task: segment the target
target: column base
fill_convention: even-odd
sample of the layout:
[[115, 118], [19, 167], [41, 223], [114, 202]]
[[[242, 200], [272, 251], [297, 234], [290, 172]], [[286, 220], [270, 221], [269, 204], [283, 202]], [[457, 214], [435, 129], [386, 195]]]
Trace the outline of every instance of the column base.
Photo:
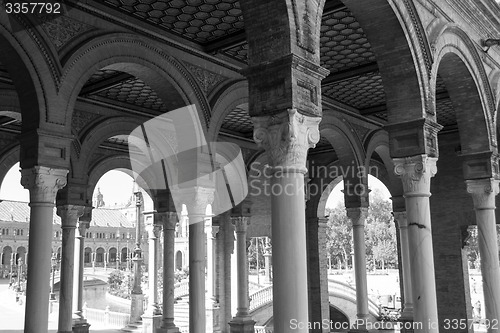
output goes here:
[[254, 331], [255, 321], [251, 319], [251, 317], [242, 318], [240, 317], [234, 317], [229, 323], [230, 329], [230, 333], [254, 333]]
[[180, 332], [179, 328], [172, 324], [174, 326], [168, 327], [161, 327], [156, 329], [155, 333], [178, 333]]
[[162, 315], [150, 315], [146, 314], [142, 316], [142, 318], [143, 328], [142, 333], [153, 333], [157, 332], [157, 331], [161, 325], [162, 319]]
[[73, 333], [89, 333], [89, 330], [90, 324], [87, 323], [86, 320], [82, 319], [81, 322], [74, 323], [73, 326]]
[[131, 308], [130, 319], [130, 323], [134, 323], [140, 320], [142, 315], [144, 314], [144, 295], [142, 294], [131, 294]]
[[213, 301], [211, 300], [207, 300], [207, 304], [212, 304], [211, 307], [207, 308], [206, 311], [206, 332], [209, 333], [215, 333], [220, 332], [220, 308], [218, 303], [213, 303]]

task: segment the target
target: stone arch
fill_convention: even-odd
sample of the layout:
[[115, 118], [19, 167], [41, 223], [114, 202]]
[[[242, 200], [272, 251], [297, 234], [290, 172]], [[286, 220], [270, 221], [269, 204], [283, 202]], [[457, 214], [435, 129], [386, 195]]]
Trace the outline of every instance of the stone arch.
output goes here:
[[12, 247], [7, 245], [3, 247], [2, 252], [3, 256], [2, 257], [2, 265], [10, 265], [10, 260], [12, 259], [12, 255], [13, 251]]
[[104, 247], [99, 246], [95, 251], [95, 260], [96, 264], [104, 264], [105, 259], [105, 255], [106, 251], [105, 251]]
[[153, 198], [151, 191], [156, 181], [154, 175], [147, 173], [145, 173], [135, 177], [131, 167], [130, 159], [128, 155], [115, 155], [104, 158], [90, 167], [87, 175], [88, 179], [86, 193], [87, 198], [92, 198], [95, 187], [100, 178], [109, 171], [114, 170], [119, 170], [126, 173], [136, 180], [137, 184], [146, 191], [151, 198]]
[[92, 257], [93, 251], [91, 247], [86, 247], [84, 250], [84, 264], [88, 264], [92, 263]]
[[178, 270], [182, 270], [183, 264], [183, 255], [182, 251], [178, 250], [176, 253], [175, 262], [175, 268]]
[[[76, 100], [83, 86], [93, 73], [103, 68], [108, 68], [123, 71], [135, 76], [147, 83], [167, 105], [171, 110], [188, 105], [195, 104], [200, 120], [206, 131], [210, 115], [210, 109], [202, 90], [187, 69], [176, 59], [164, 50], [159, 48], [135, 35], [126, 33], [115, 33], [94, 38], [74, 51], [64, 64], [60, 95], [65, 103], [64, 122], [69, 125]], [[176, 95], [168, 95], [175, 91]]]
[[320, 134], [327, 139], [334, 149], [341, 164], [348, 166], [354, 162], [355, 166], [362, 166], [365, 159], [365, 155], [363, 146], [361, 142], [354, 132], [354, 131], [348, 124], [345, 118], [337, 112], [329, 112], [324, 115], [319, 126]]
[[413, 1], [387, 0], [343, 0], [343, 2], [354, 15], [366, 34], [377, 60], [378, 67], [383, 81], [387, 105], [389, 123], [394, 123], [413, 120], [428, 116], [432, 117], [429, 108], [429, 86], [428, 79], [432, 60], [424, 30]]
[[[0, 50], [0, 62], [6, 66], [12, 78], [18, 94], [18, 101], [23, 118], [22, 128], [24, 132], [39, 128], [42, 123], [53, 120], [48, 115], [51, 97], [56, 95], [56, 88], [55, 81], [57, 78], [53, 64], [48, 64], [48, 59], [44, 55], [48, 55], [47, 50], [41, 51], [39, 46], [35, 45], [32, 36], [29, 36], [27, 30], [21, 30], [13, 34], [10, 30], [6, 13], [3, 10], [0, 16]], [[49, 73], [53, 75], [45, 75]]]
[[289, 0], [270, 1], [262, 0], [241, 1], [241, 6], [249, 48], [248, 63], [250, 67], [256, 65], [281, 58], [293, 53], [300, 55], [305, 58], [319, 64], [319, 44], [321, 21], [325, 0], [319, 0], [310, 5], [303, 1]]
[[[387, 181], [383, 182], [393, 196], [401, 196], [403, 193], [402, 183], [399, 177], [398, 177], [393, 173], [394, 165], [390, 155], [389, 138], [389, 134], [383, 130], [377, 130], [370, 135], [367, 141], [366, 150], [366, 158], [365, 167], [367, 170], [371, 170], [370, 165], [373, 162], [372, 157], [375, 152], [381, 159], [386, 173]], [[374, 175], [376, 178], [380, 178]]]
[[15, 164], [19, 162], [20, 158], [20, 147], [21, 146], [17, 145], [16, 146], [5, 149], [1, 154], [0, 152], [0, 183], [1, 185], [6, 175]]
[[[474, 44], [463, 30], [456, 26], [451, 24], [444, 28], [434, 44], [436, 51], [434, 64], [432, 68], [431, 85], [432, 92], [435, 93], [436, 88], [437, 74], [441, 76], [445, 84], [455, 111], [460, 135], [462, 154], [495, 150], [497, 145], [494, 125], [495, 103], [489, 80], [479, 55]], [[433, 107], [435, 108], [435, 98]]]
[[248, 81], [238, 81], [227, 88], [214, 98], [212, 108], [212, 116], [209, 123], [207, 142], [216, 142], [223, 122], [227, 115], [237, 107], [246, 103], [248, 103]]
[[79, 154], [77, 157], [76, 153], [72, 153], [73, 168], [72, 172], [74, 177], [82, 177], [89, 168], [93, 153], [97, 150], [98, 146], [104, 141], [109, 138], [118, 135], [128, 135], [136, 128], [143, 123], [137, 119], [130, 117], [112, 117], [104, 120], [98, 123], [81, 137], [81, 149]]

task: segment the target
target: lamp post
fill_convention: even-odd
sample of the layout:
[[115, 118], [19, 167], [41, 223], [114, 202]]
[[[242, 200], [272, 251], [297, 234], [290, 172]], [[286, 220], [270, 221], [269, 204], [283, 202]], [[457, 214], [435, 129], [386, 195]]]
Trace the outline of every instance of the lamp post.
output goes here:
[[120, 232], [118, 229], [116, 233], [117, 244], [115, 260], [116, 262], [116, 268], [118, 271], [119, 267], [119, 262], [120, 264], [119, 255], [119, 248]]
[[10, 267], [9, 282], [10, 282], [9, 285], [12, 285], [12, 278], [13, 270], [14, 260], [13, 255], [14, 255], [12, 252], [10, 262]]
[[18, 261], [18, 269], [17, 286], [17, 291], [20, 292], [21, 290], [21, 282], [22, 266], [23, 262], [22, 258], [19, 258]]
[[54, 291], [54, 287], [55, 271], [57, 264], [57, 258], [54, 252], [51, 259], [52, 267], [52, 280], [51, 285], [50, 300], [56, 300]]

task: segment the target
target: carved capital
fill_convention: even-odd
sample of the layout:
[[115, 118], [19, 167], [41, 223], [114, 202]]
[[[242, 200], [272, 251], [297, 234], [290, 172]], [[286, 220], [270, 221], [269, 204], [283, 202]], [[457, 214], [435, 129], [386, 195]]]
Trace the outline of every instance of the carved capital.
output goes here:
[[398, 212], [392, 212], [394, 219], [398, 224], [399, 228], [403, 229], [408, 227], [408, 224], [407, 215], [406, 211], [402, 211]]
[[62, 169], [57, 169], [41, 166], [36, 166], [29, 169], [23, 169], [21, 172], [21, 185], [30, 191], [30, 203], [49, 203], [54, 204], [57, 191], [66, 186], [68, 170]]
[[488, 179], [466, 180], [467, 192], [471, 194], [473, 199], [474, 205], [474, 210], [495, 209], [495, 197], [499, 192], [499, 180], [493, 179], [492, 178]]
[[153, 223], [149, 223], [145, 225], [145, 229], [148, 234], [149, 239], [153, 239], [153, 240], [159, 237], [160, 236], [161, 226]]
[[155, 215], [155, 224], [162, 225], [164, 229], [174, 231], [179, 220], [178, 218], [178, 214], [175, 212], [156, 212]]
[[316, 144], [320, 139], [319, 128], [320, 117], [316, 117], [306, 116], [299, 113], [295, 109], [291, 109], [286, 112], [271, 116], [259, 117], [253, 117], [254, 127], [254, 140], [258, 145], [266, 150], [268, 154], [271, 167], [278, 168], [294, 169], [304, 173], [306, 172], [306, 164], [307, 152], [309, 148], [314, 148]]
[[87, 229], [90, 227], [90, 223], [86, 221], [83, 221], [79, 220], [77, 226], [77, 237], [82, 238], [86, 237], [85, 236], [86, 230]]
[[346, 208], [347, 217], [352, 223], [354, 227], [364, 227], [365, 225], [366, 218], [368, 214], [368, 208], [366, 207], [356, 207], [354, 208]]
[[246, 233], [248, 228], [248, 226], [250, 223], [250, 217], [244, 216], [232, 216], [231, 218], [231, 222], [235, 227], [236, 234], [237, 233]]
[[61, 228], [76, 228], [78, 220], [84, 213], [85, 207], [77, 205], [64, 205], [57, 207], [57, 215], [61, 217]]
[[214, 199], [214, 195], [215, 189], [206, 187], [196, 186], [191, 188], [175, 188], [171, 190], [172, 195], [176, 204], [177, 211], [181, 211], [182, 204], [186, 205], [189, 217], [203, 217], [207, 216], [206, 211], [208, 205], [213, 203]]
[[210, 238], [215, 239], [217, 235], [220, 230], [220, 226], [216, 226], [210, 225], [207, 229], [207, 234], [208, 234]]
[[414, 196], [430, 196], [430, 180], [437, 172], [437, 165], [436, 167], [437, 158], [429, 157], [426, 155], [411, 156], [413, 157], [397, 158], [393, 159], [394, 165], [394, 170], [395, 174], [401, 177], [403, 183], [404, 195], [405, 197]]

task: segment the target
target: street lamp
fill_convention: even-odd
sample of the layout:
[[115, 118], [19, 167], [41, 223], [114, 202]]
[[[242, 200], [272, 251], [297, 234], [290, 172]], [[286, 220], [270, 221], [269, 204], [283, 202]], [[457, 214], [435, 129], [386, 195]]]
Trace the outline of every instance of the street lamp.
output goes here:
[[120, 263], [119, 256], [119, 244], [120, 236], [120, 232], [118, 229], [116, 233], [117, 245], [115, 258], [116, 264], [116, 268], [118, 271], [119, 267], [119, 261]]
[[12, 252], [10, 262], [10, 267], [9, 282], [9, 286], [13, 285], [12, 284], [13, 278], [12, 280], [13, 269], [14, 261], [14, 257], [13, 259], [14, 254]]
[[21, 282], [22, 268], [23, 262], [22, 258], [19, 258], [18, 261], [18, 269], [17, 286], [17, 291], [20, 292], [21, 290]]
[[54, 287], [55, 271], [57, 264], [57, 258], [54, 252], [51, 259], [52, 267], [52, 279], [50, 296], [50, 300], [56, 300], [54, 291]]

